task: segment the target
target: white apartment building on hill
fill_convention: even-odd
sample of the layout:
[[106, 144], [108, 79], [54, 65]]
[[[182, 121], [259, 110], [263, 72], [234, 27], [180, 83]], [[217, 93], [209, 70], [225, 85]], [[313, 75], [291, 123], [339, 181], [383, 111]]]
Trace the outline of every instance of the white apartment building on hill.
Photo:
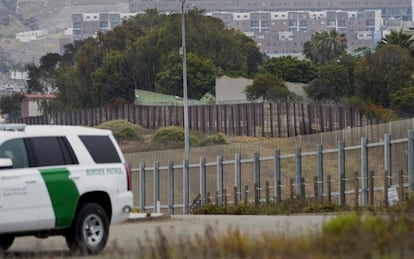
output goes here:
[[[240, 12], [263, 11], [310, 11], [339, 10], [350, 11], [357, 10], [361, 11], [366, 10], [380, 10], [384, 20], [396, 20], [409, 21], [413, 20], [413, 5], [412, 0], [293, 0], [228, 0], [185, 0], [185, 5], [187, 9], [191, 9], [195, 7], [209, 12], [214, 11]], [[130, 12], [139, 12], [146, 9], [155, 8], [162, 12], [177, 12], [181, 10], [181, 1], [177, 0], [129, 0], [129, 8]]]
[[311, 39], [312, 35], [318, 32], [329, 30], [335, 30], [346, 35], [348, 46], [348, 50], [352, 51], [356, 49], [364, 47], [373, 48], [382, 37], [382, 27], [383, 23], [380, 10], [352, 11], [345, 11], [333, 10], [331, 11], [291, 11], [275, 12], [265, 11], [236, 13], [224, 12], [212, 12], [208, 15], [219, 18], [225, 23], [227, 27], [238, 29], [253, 38], [262, 51], [270, 56], [293, 55], [301, 55], [303, 48], [303, 44]]
[[[243, 32], [254, 40], [262, 51], [269, 56], [301, 55], [304, 43], [310, 40], [312, 35], [317, 32], [333, 29], [346, 34], [348, 45], [348, 50], [353, 50], [364, 47], [373, 48], [382, 37], [382, 28], [383, 22], [380, 10], [350, 11], [328, 10], [326, 11], [283, 11], [277, 12], [263, 11], [241, 12], [211, 12], [205, 14], [221, 19], [227, 27], [237, 29]], [[138, 13], [121, 13], [109, 12], [107, 13], [82, 13], [72, 14], [73, 37], [78, 40], [96, 36], [96, 32], [106, 32], [121, 23], [123, 19], [126, 19]]]
[[122, 23], [123, 20], [127, 19], [136, 15], [138, 13], [128, 13], [106, 12], [99, 13], [76, 13], [72, 14], [72, 20], [73, 38], [76, 40], [80, 40], [85, 39], [89, 37], [95, 37], [98, 32], [105, 32], [113, 28]]

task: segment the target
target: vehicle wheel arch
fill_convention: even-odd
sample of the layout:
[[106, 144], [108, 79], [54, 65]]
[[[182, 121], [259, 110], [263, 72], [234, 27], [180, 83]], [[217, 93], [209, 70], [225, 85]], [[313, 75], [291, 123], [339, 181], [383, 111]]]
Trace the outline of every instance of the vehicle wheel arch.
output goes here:
[[95, 203], [100, 205], [105, 211], [109, 222], [111, 222], [112, 214], [112, 207], [111, 200], [109, 194], [103, 191], [95, 191], [91, 192], [88, 192], [81, 195], [78, 202], [75, 214], [74, 217], [78, 213], [79, 213], [80, 208], [82, 208], [84, 204], [91, 203]]

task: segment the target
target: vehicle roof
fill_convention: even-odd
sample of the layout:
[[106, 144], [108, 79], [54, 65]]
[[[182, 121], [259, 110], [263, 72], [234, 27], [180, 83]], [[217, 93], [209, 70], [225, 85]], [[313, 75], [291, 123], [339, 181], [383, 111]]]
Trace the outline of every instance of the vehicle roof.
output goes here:
[[111, 135], [112, 133], [110, 130], [94, 128], [92, 127], [80, 126], [58, 125], [36, 125], [14, 124], [0, 124], [0, 136], [12, 135], [14, 136], [18, 135], [31, 136], [65, 135]]

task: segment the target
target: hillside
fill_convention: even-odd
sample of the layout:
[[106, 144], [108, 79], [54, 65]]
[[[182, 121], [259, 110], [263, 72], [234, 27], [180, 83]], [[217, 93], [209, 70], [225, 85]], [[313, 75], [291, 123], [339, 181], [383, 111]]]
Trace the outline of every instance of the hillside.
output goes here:
[[[49, 52], [56, 52], [58, 49], [58, 39], [65, 29], [71, 27], [71, 14], [78, 12], [106, 12], [110, 11], [119, 12], [128, 12], [128, 0], [32, 0], [22, 0], [24, 1], [15, 0], [16, 5], [10, 4], [13, 0], [7, 1], [0, 1], [0, 62], [17, 63], [25, 63], [33, 61], [37, 61], [39, 57]], [[16, 41], [16, 33], [31, 30], [46, 30], [49, 34], [52, 42], [43, 42], [42, 44], [20, 43]]]

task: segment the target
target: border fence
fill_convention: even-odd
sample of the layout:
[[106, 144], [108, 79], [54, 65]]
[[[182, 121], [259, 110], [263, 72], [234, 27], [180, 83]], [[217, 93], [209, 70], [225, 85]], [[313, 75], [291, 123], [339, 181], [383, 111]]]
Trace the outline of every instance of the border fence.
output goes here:
[[[186, 214], [190, 212], [191, 207], [208, 203], [224, 206], [230, 203], [276, 203], [293, 199], [313, 199], [317, 201], [326, 201], [343, 205], [364, 206], [373, 205], [387, 206], [398, 200], [401, 200], [414, 191], [414, 135], [413, 131], [414, 119], [343, 131], [318, 134], [306, 137], [323, 140], [326, 134], [336, 137], [336, 144], [319, 142], [315, 145], [305, 140], [298, 145], [298, 137], [294, 138], [297, 144], [264, 149], [248, 154], [239, 150], [219, 153], [208, 158], [205, 154], [194, 159], [195, 151], [189, 160], [168, 159], [168, 155], [162, 155], [151, 163], [143, 161], [141, 154], [128, 154], [127, 159], [132, 165], [135, 202], [141, 211], [150, 210], [157, 212], [162, 210], [169, 214]], [[356, 144], [354, 136], [352, 142], [346, 137], [347, 133], [360, 137]], [[289, 153], [288, 148], [294, 151]], [[393, 134], [396, 138], [392, 139]]]
[[[365, 118], [356, 108], [330, 105], [308, 104], [304, 103], [278, 102], [272, 103], [265, 102], [261, 103], [224, 104], [210, 105], [189, 105], [189, 129], [197, 131], [212, 133], [223, 133], [229, 136], [279, 137], [286, 137], [311, 134], [356, 127], [371, 125], [371, 121]], [[126, 104], [118, 107], [106, 107], [94, 108], [70, 112], [49, 113], [41, 116], [25, 117], [15, 121], [19, 123], [34, 124], [88, 125], [95, 126], [107, 121], [119, 119], [124, 119], [147, 128], [155, 129], [170, 126], [183, 126], [183, 106], [158, 106]]]

